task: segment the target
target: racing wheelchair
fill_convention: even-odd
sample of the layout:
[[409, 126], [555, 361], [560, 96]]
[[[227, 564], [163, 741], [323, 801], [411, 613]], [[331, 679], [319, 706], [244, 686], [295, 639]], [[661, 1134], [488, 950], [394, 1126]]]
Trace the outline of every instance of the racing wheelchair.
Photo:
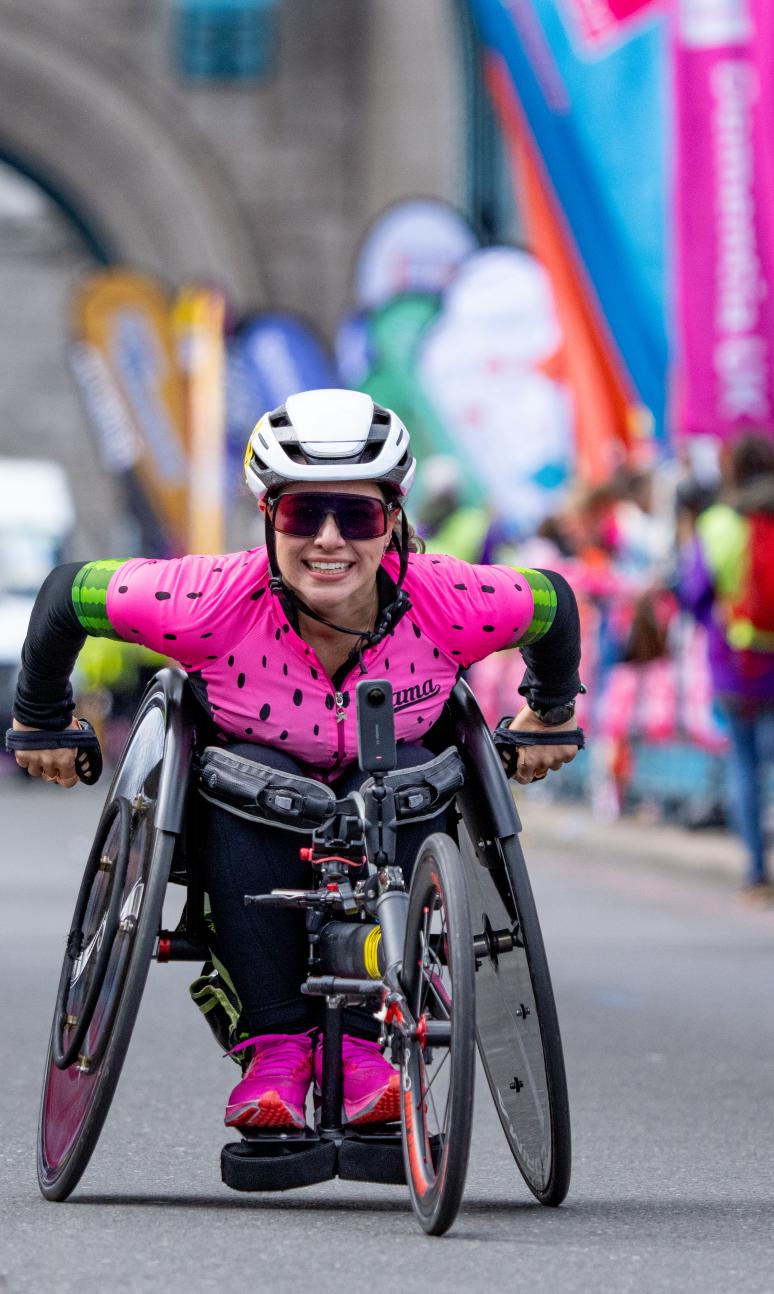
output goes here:
[[[243, 1139], [223, 1147], [222, 1180], [236, 1190], [284, 1190], [333, 1178], [407, 1184], [418, 1221], [432, 1235], [451, 1227], [462, 1199], [471, 1131], [476, 1045], [510, 1150], [529, 1188], [541, 1203], [556, 1207], [568, 1192], [571, 1160], [569, 1111], [560, 1034], [544, 947], [519, 838], [520, 823], [497, 747], [467, 684], [458, 682], [432, 735], [434, 759], [414, 769], [396, 769], [391, 684], [369, 678], [358, 683], [357, 702], [361, 791], [339, 800], [326, 785], [240, 760], [227, 749], [204, 744], [204, 721], [181, 670], [164, 668], [147, 688], [110, 786], [78, 895], [62, 967], [45, 1069], [38, 1132], [38, 1178], [46, 1199], [65, 1201], [85, 1170], [108, 1112], [129, 1043], [151, 962], [208, 960], [209, 936], [192, 826], [202, 795], [240, 814], [301, 832], [315, 882], [309, 889], [245, 897], [245, 901], [304, 909], [311, 955], [303, 992], [320, 997], [324, 1014], [322, 1095], [317, 1126], [297, 1133], [239, 1129]], [[400, 1071], [401, 1123], [346, 1129], [342, 1124], [342, 1011], [365, 1006], [380, 1022], [381, 1042]], [[396, 825], [402, 820], [435, 817], [445, 809], [447, 833], [429, 835], [419, 853], [408, 892], [394, 860]], [[170, 881], [186, 888], [183, 916], [176, 930], [161, 929], [162, 904]]]

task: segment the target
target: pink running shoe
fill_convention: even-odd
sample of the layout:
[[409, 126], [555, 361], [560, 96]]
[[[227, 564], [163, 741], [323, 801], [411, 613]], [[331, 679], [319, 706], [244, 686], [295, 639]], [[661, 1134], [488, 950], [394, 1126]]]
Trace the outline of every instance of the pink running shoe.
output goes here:
[[[344, 1122], [349, 1125], [392, 1121], [400, 1119], [400, 1075], [384, 1057], [377, 1043], [344, 1034], [342, 1051], [343, 1069], [343, 1106]], [[315, 1094], [318, 1099], [321, 1093], [323, 1048], [321, 1038], [314, 1051]]]
[[231, 1093], [226, 1109], [225, 1125], [237, 1127], [246, 1126], [272, 1128], [292, 1127], [301, 1128], [305, 1127], [305, 1100], [312, 1074], [312, 1041], [308, 1034], [290, 1035], [268, 1033], [239, 1044], [235, 1051], [254, 1045], [254, 1055], [243, 1077]]

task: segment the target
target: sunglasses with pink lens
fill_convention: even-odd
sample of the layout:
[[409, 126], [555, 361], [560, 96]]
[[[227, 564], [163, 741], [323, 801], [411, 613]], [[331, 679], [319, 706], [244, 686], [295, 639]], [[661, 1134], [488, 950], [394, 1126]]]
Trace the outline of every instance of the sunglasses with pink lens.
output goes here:
[[269, 516], [276, 530], [287, 535], [310, 538], [316, 536], [328, 515], [332, 515], [343, 538], [349, 540], [368, 540], [386, 535], [390, 508], [382, 499], [345, 493], [323, 492], [282, 493], [269, 508]]

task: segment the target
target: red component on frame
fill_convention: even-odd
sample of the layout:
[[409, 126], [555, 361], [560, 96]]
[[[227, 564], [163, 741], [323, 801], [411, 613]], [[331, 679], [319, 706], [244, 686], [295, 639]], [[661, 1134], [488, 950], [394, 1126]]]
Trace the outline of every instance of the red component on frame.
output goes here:
[[314, 862], [314, 851], [313, 847], [303, 847], [299, 849], [299, 856], [301, 861], [308, 862]]
[[397, 1003], [393, 1003], [388, 1006], [385, 1016], [385, 1024], [395, 1023], [400, 1024], [404, 1023], [404, 1017], [402, 1011]]
[[170, 961], [172, 941], [170, 935], [159, 935], [156, 957], [157, 962], [164, 963]]
[[427, 1039], [427, 1018], [425, 1013], [420, 1018], [417, 1024], [415, 1034], [416, 1039], [423, 1051], [425, 1047]]

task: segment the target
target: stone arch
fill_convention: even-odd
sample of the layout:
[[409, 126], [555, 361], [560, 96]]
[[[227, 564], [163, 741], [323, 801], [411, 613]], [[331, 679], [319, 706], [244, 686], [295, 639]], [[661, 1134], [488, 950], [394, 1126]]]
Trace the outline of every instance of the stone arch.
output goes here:
[[103, 248], [106, 258], [128, 262], [176, 284], [195, 277], [219, 283], [237, 308], [254, 307], [266, 299], [255, 244], [233, 189], [210, 149], [174, 100], [138, 66], [127, 64], [77, 22], [53, 20], [11, 0], [0, 1], [0, 154], [38, 181], [74, 216], [95, 248]]

